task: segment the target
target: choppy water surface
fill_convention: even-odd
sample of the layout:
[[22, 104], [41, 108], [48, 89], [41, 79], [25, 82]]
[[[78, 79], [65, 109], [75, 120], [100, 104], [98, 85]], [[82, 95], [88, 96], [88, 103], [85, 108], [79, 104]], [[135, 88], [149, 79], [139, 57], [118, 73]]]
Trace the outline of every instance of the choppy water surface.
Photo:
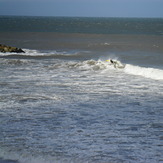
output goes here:
[[124, 69], [116, 69], [103, 60], [93, 60], [77, 61], [53, 59], [1, 59], [1, 60], [1, 94], [0, 98], [1, 104], [1, 133], [0, 137], [1, 153], [1, 157], [4, 157], [17, 160], [21, 162], [57, 162], [93, 162], [160, 162], [163, 160], [162, 155], [162, 132], [161, 134], [162, 124], [163, 86], [162, 79], [157, 79], [145, 78], [144, 76], [132, 75], [126, 73], [128, 64]]

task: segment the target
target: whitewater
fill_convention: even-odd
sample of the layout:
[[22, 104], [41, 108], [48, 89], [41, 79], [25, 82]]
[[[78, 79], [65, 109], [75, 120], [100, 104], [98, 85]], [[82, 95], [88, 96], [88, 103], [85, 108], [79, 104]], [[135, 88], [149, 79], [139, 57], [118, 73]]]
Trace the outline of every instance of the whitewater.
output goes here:
[[[139, 75], [146, 78], [150, 78], [156, 80], [163, 80], [163, 71], [161, 66], [161, 69], [149, 67], [144, 67], [136, 65], [129, 64], [123, 63], [116, 57], [113, 57], [111, 54], [111, 58], [108, 54], [108, 56], [102, 57], [102, 59], [101, 59], [93, 60], [79, 61], [75, 63], [72, 63], [73, 66], [86, 68], [94, 70], [98, 70], [105, 69], [105, 70], [115, 68], [120, 71], [124, 73], [135, 75]], [[20, 58], [25, 59], [23, 58], [29, 59], [27, 58], [36, 59], [45, 59], [49, 58], [56, 59], [72, 59], [77, 59], [83, 56], [81, 54], [77, 52], [73, 53], [61, 52], [54, 51], [46, 52], [41, 52], [37, 50], [25, 49], [24, 48], [25, 53], [20, 55], [16, 53], [0, 53], [0, 57], [5, 58], [5, 57], [9, 58]], [[112, 64], [107, 62], [107, 60], [109, 60], [111, 59], [120, 64], [118, 65], [123, 67], [122, 69], [117, 67], [117, 68]], [[60, 65], [60, 69], [62, 67], [67, 67], [65, 66], [71, 67], [71, 61], [69, 66], [69, 63], [63, 63]], [[87, 51], [83, 51], [82, 54], [86, 54], [90, 52]], [[19, 63], [19, 59], [18, 60]]]
[[[53, 51], [43, 52], [37, 50], [23, 49], [27, 53], [16, 55], [18, 54], [0, 53], [1, 83], [1, 94], [0, 99], [1, 103], [0, 107], [1, 115], [1, 127], [0, 146], [1, 144], [0, 158], [7, 160], [16, 160], [12, 162], [28, 163], [48, 162], [136, 162], [161, 162], [162, 158], [161, 146], [159, 142], [162, 138], [160, 129], [162, 125], [161, 118], [162, 114], [163, 80], [163, 70], [155, 68], [143, 67], [127, 63], [123, 63], [119, 60], [116, 60], [126, 66], [123, 68], [116, 68], [111, 64], [107, 62], [104, 58], [85, 60], [80, 58], [78, 53], [57, 52]], [[108, 56], [107, 59], [117, 59]], [[89, 52], [83, 51], [84, 54]]]

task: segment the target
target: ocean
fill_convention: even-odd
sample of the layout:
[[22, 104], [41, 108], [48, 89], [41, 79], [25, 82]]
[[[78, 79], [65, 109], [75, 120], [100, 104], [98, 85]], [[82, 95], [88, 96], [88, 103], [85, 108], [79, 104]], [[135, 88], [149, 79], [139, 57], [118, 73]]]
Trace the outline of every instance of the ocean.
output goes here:
[[[23, 49], [26, 53], [0, 53], [0, 163], [115, 163], [163, 163], [163, 61], [163, 18], [108, 18], [34, 17], [4, 16], [0, 16], [0, 44], [18, 47]], [[112, 60], [123, 67], [116, 66], [106, 60]]]

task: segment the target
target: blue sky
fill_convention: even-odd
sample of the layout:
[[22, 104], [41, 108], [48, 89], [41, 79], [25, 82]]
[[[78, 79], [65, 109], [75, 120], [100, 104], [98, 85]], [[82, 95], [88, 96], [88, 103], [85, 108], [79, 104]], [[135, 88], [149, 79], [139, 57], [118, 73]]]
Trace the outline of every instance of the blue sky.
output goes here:
[[74, 16], [95, 17], [159, 17], [163, 18], [163, 0], [0, 0], [0, 15], [12, 15], [33, 16]]

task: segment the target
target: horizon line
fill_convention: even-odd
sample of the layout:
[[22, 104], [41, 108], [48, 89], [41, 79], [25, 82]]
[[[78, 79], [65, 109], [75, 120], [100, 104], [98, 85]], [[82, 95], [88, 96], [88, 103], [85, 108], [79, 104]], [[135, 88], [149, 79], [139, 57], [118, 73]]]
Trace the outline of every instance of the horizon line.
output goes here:
[[61, 16], [47, 15], [7, 15], [5, 14], [3, 15], [4, 14], [0, 15], [0, 18], [2, 16], [11, 17], [9, 16], [18, 17], [60, 17], [75, 18], [141, 18], [139, 19], [143, 18], [142, 19], [148, 18], [151, 19], [149, 18], [163, 19], [163, 17], [141, 17], [131, 16], [127, 17], [123, 16]]

